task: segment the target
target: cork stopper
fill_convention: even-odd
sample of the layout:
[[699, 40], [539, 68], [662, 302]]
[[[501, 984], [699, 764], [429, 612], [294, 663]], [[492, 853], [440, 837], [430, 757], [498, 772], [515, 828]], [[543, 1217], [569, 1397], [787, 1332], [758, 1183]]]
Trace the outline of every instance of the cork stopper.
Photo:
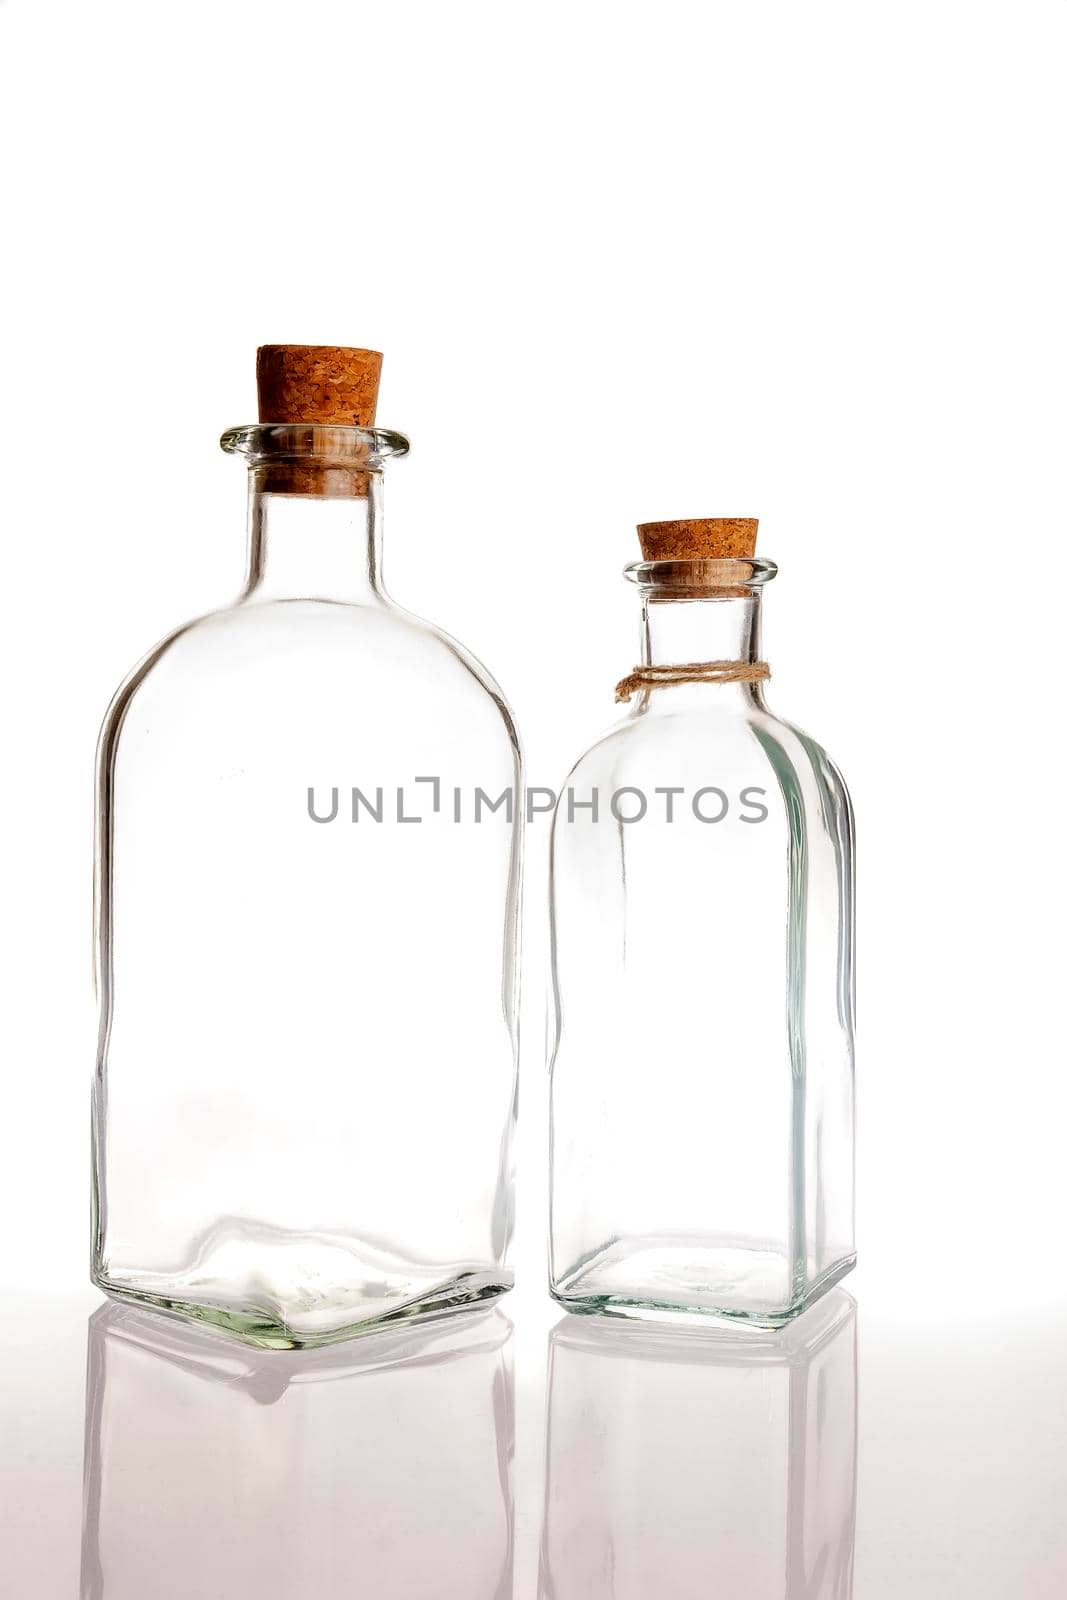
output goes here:
[[754, 557], [759, 519], [749, 518], [704, 518], [656, 522], [639, 525], [637, 530], [643, 556], [646, 561], [672, 560], [676, 561], [742, 559]]
[[374, 425], [382, 357], [379, 352], [334, 346], [266, 345], [257, 350], [257, 384], [260, 422], [277, 424], [301, 422], [355, 426], [368, 429]]
[[[378, 352], [355, 348], [285, 344], [261, 346], [257, 352], [258, 419], [265, 424], [302, 424], [372, 428], [374, 424], [382, 357]], [[271, 492], [320, 497], [365, 498], [368, 492], [367, 474], [347, 466], [309, 461], [276, 462], [261, 472], [261, 486]]]

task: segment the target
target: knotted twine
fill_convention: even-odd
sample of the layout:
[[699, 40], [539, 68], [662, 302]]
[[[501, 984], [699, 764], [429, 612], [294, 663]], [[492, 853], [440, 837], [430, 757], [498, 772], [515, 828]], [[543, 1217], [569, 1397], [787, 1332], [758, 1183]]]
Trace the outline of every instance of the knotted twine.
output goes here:
[[720, 683], [731, 682], [753, 683], [769, 679], [771, 672], [767, 662], [715, 661], [667, 666], [644, 666], [636, 668], [617, 684], [615, 694], [615, 702], [627, 702], [636, 691], [687, 683], [702, 682]]

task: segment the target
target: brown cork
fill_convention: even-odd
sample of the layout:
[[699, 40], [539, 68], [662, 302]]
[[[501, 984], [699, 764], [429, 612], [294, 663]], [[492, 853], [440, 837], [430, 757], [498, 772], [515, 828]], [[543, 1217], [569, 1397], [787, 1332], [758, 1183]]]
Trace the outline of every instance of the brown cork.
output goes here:
[[[332, 346], [264, 345], [257, 350], [257, 378], [259, 421], [270, 424], [301, 423], [369, 428], [374, 426], [382, 356], [376, 351]], [[365, 498], [368, 492], [368, 474], [345, 465], [310, 459], [272, 462], [260, 469], [260, 487], [268, 492], [321, 497]]]
[[382, 357], [379, 352], [331, 346], [265, 345], [257, 350], [257, 383], [261, 423], [290, 423], [301, 422], [347, 425], [370, 429], [374, 424]]
[[745, 559], [754, 556], [759, 519], [749, 518], [705, 518], [655, 522], [639, 525], [637, 530], [645, 561]]

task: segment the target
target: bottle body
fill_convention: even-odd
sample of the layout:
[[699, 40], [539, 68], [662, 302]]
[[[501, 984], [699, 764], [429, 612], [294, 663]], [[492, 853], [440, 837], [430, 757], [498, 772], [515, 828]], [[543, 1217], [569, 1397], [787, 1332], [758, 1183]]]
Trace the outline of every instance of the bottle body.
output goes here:
[[[691, 682], [645, 690], [630, 715], [578, 763], [558, 804], [553, 831], [552, 914], [558, 1037], [552, 1072], [552, 1289], [570, 1309], [635, 1314], [702, 1312], [773, 1326], [788, 1321], [853, 1265], [853, 835], [849, 796], [822, 748], [768, 711], [758, 684]], [[647, 602], [691, 609], [669, 628], [734, 630], [730, 654], [751, 660], [758, 636], [758, 596], [711, 590], [703, 599], [645, 598]], [[596, 792], [598, 813], [582, 805]]]
[[[498, 1293], [512, 1282], [505, 1260], [512, 1215], [510, 1139], [515, 1103], [515, 1002], [520, 835], [517, 805], [459, 826], [433, 796], [473, 785], [517, 792], [521, 781], [518, 740], [498, 689], [455, 642], [391, 604], [375, 584], [325, 598], [259, 582], [233, 608], [210, 615], [164, 642], [119, 692], [102, 731], [99, 765], [98, 948], [102, 1040], [94, 1098], [94, 1279], [109, 1292], [182, 1310], [266, 1344], [308, 1344]], [[271, 495], [278, 518], [331, 515], [330, 508]], [[286, 527], [277, 537], [276, 566], [291, 543], [317, 533]]]

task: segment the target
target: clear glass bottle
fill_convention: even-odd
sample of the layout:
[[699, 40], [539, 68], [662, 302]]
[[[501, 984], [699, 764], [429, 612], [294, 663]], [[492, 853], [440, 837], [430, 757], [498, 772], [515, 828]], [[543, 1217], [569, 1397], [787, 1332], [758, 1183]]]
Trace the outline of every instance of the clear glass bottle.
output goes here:
[[[260, 351], [260, 424], [228, 431], [222, 447], [248, 459], [250, 497], [248, 578], [236, 603], [181, 628], [156, 647], [119, 690], [102, 729], [98, 768], [97, 955], [100, 1031], [94, 1094], [93, 1278], [108, 1293], [173, 1309], [273, 1346], [308, 1344], [491, 1296], [512, 1285], [505, 1258], [512, 1222], [511, 1133], [514, 1115], [521, 760], [515, 726], [499, 688], [465, 649], [389, 600], [382, 575], [382, 470], [408, 443], [372, 426], [379, 357], [367, 352], [284, 346]], [[505, 803], [471, 816], [473, 787]]]
[[754, 555], [756, 523], [744, 518], [647, 525], [641, 532], [645, 560], [627, 569], [641, 596], [643, 666], [618, 688], [635, 696], [628, 714], [579, 761], [559, 798], [553, 823], [551, 884], [556, 1041], [552, 1075], [551, 1286], [556, 1297], [572, 1310], [637, 1315], [702, 1312], [774, 1326], [789, 1320], [853, 1266], [853, 823], [844, 782], [820, 745], [768, 711], [759, 643], [761, 592], [777, 569]]
[[564, 1318], [551, 1333], [544, 1531], [539, 1591], [542, 1600], [704, 1600], [713, 1595], [748, 1600], [851, 1600], [856, 1516], [856, 1322], [854, 1301], [838, 1289], [786, 1330], [762, 1335], [747, 1328], [700, 1338], [685, 1327], [628, 1325], [575, 1317]]

